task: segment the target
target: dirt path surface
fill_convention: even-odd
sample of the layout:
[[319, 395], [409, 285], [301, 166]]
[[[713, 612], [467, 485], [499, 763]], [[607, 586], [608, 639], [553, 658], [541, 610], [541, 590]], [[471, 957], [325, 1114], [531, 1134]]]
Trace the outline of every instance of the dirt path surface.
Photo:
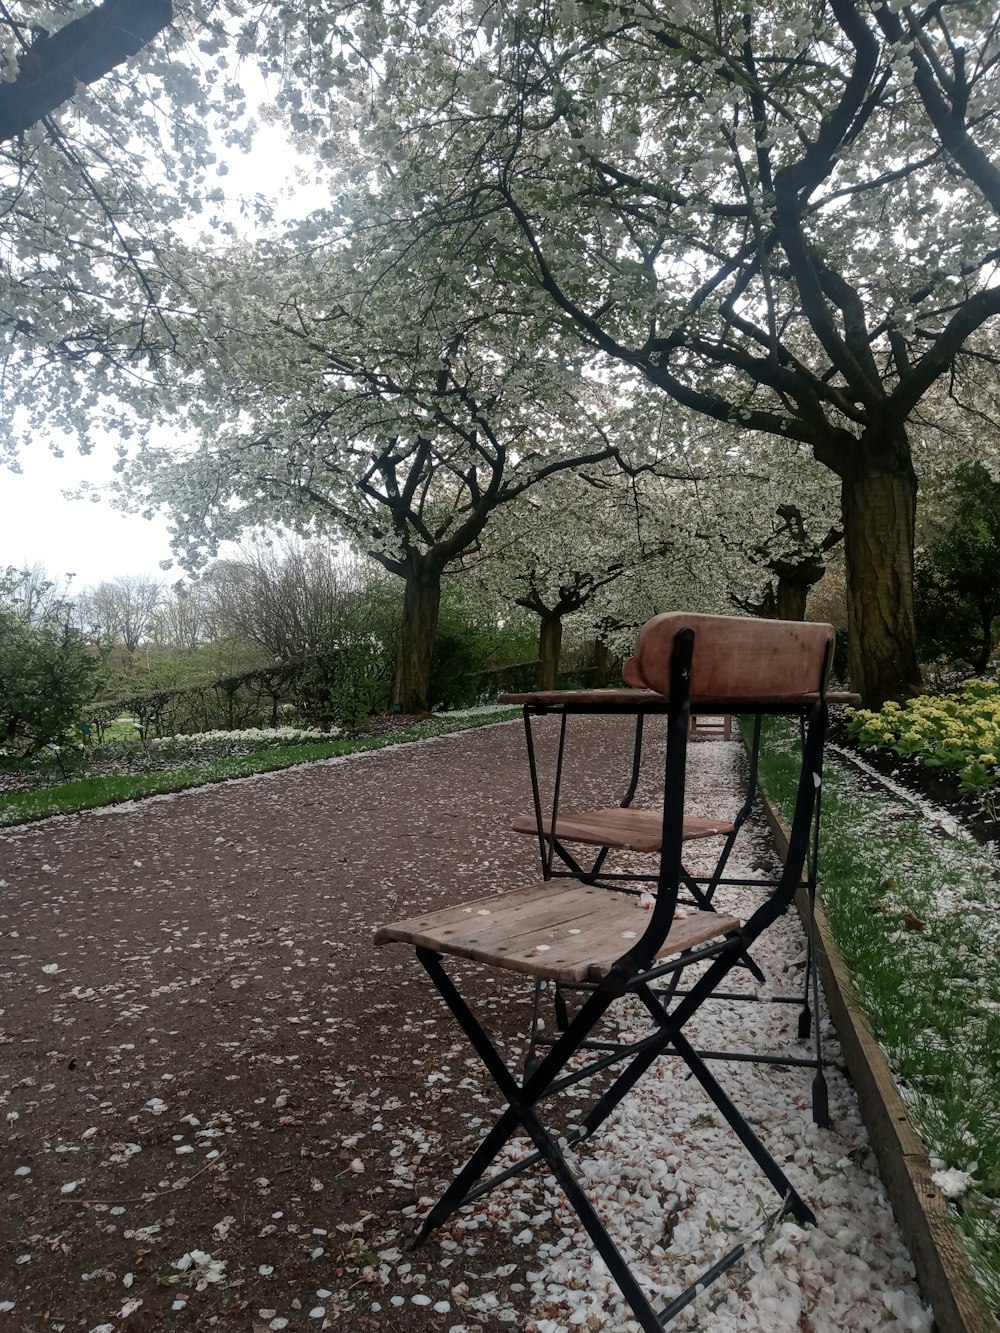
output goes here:
[[[419, 1199], [432, 1195], [477, 1140], [498, 1101], [408, 948], [372, 948], [376, 925], [538, 877], [533, 842], [507, 832], [511, 816], [528, 808], [522, 730], [513, 723], [49, 822], [0, 838], [0, 1329], [97, 1331], [176, 1329], [474, 1330], [487, 1324], [526, 1328], [538, 1317], [539, 1254], [569, 1244], [568, 1215], [547, 1209], [533, 1217], [501, 1201], [496, 1226], [466, 1218], [414, 1254], [403, 1253]], [[630, 737], [620, 720], [597, 720], [570, 752], [569, 787], [586, 802], [615, 800], [628, 762]], [[531, 999], [524, 983], [486, 975], [472, 989], [497, 1031], [523, 1031]], [[533, 1245], [510, 1243], [532, 1221]], [[593, 1313], [573, 1326], [603, 1327]]]

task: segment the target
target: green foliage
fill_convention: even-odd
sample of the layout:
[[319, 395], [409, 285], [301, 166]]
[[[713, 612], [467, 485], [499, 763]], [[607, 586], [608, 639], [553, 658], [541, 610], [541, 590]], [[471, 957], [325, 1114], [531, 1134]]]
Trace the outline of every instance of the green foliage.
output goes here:
[[0, 745], [28, 753], [61, 743], [76, 732], [95, 691], [99, 669], [99, 652], [69, 621], [68, 603], [57, 597], [45, 598], [40, 606], [31, 607], [22, 596], [24, 577], [11, 567], [0, 579]]
[[[101, 725], [121, 713], [131, 713], [155, 736], [261, 726], [297, 719], [311, 726], [359, 726], [368, 716], [387, 709], [399, 610], [399, 595], [390, 581], [376, 577], [337, 596], [312, 649], [305, 647], [306, 639], [280, 635], [269, 652], [263, 643], [225, 637], [191, 651], [146, 649], [130, 675], [110, 683], [110, 698], [101, 707]], [[278, 597], [282, 589], [267, 582], [272, 571], [265, 569], [262, 585]], [[263, 620], [276, 608], [273, 602], [265, 606]]]
[[359, 727], [371, 716], [388, 711], [401, 611], [401, 593], [395, 581], [370, 572], [361, 586], [338, 599], [335, 616], [328, 625], [318, 652], [305, 662], [295, 678], [294, 703], [303, 720], [313, 725]]
[[112, 804], [151, 794], [176, 791], [313, 761], [444, 734], [510, 719], [509, 709], [471, 719], [430, 718], [414, 726], [381, 735], [349, 739], [316, 740], [300, 733], [298, 739], [274, 744], [265, 737], [233, 744], [231, 737], [176, 737], [143, 751], [138, 744], [121, 748], [115, 772], [83, 778], [25, 792], [0, 797], [0, 828], [40, 819], [51, 815]]
[[952, 513], [942, 533], [915, 566], [915, 594], [922, 650], [928, 655], [951, 655], [969, 663], [978, 673], [986, 670], [996, 639], [994, 624], [1000, 612], [1000, 482], [995, 482], [983, 464], [976, 462], [958, 467], [947, 497]]
[[1000, 778], [1000, 684], [973, 680], [958, 694], [939, 696], [921, 695], [902, 704], [889, 701], [879, 711], [853, 710], [849, 713], [848, 732], [859, 744], [918, 759], [925, 768], [946, 770], [956, 774], [964, 790], [985, 791], [995, 786]]
[[299, 710], [304, 718], [317, 725], [340, 724], [349, 727], [359, 727], [372, 715], [388, 711], [394, 661], [382, 643], [360, 639], [333, 647], [319, 654], [304, 665], [297, 679]]
[[537, 652], [536, 636], [530, 621], [519, 611], [501, 621], [495, 605], [484, 604], [474, 589], [454, 580], [444, 584], [432, 665], [430, 695], [433, 708], [456, 708], [474, 705], [490, 694], [493, 674], [535, 657]]

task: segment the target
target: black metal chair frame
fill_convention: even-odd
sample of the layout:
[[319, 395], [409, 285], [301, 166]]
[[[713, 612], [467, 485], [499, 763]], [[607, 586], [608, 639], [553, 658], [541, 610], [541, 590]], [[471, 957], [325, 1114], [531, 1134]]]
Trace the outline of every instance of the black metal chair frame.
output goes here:
[[[524, 704], [523, 714], [530, 779], [543, 879], [572, 878], [622, 892], [640, 893], [639, 884], [657, 884], [657, 874], [603, 870], [610, 847], [601, 847], [589, 869], [583, 867], [555, 834], [560, 804], [568, 718], [575, 711], [572, 704]], [[801, 995], [763, 995], [747, 990], [716, 992], [711, 998], [720, 1002], [794, 1005], [800, 1007], [797, 1034], [803, 1042], [812, 1036], [814, 1055], [806, 1057], [731, 1051], [698, 1051], [701, 1058], [815, 1069], [811, 1093], [814, 1123], [823, 1128], [829, 1127], [829, 1102], [819, 1016], [819, 980], [815, 962], [815, 929], [814, 912], [820, 804], [818, 795], [803, 884], [809, 904], [805, 915], [806, 957]], [[754, 713], [746, 794], [710, 876], [694, 876], [681, 864], [679, 880], [688, 893], [690, 904], [704, 910], [714, 910], [713, 900], [719, 886], [774, 890], [780, 881], [769, 877], [733, 878], [724, 873], [740, 831], [757, 803], [762, 716]], [[546, 830], [532, 723], [532, 717], [560, 712], [560, 722], [549, 825]], [[628, 786], [617, 807], [629, 809], [638, 789], [642, 762], [645, 718], [667, 712], [666, 700], [653, 702], [645, 698], [637, 702], [632, 764]], [[551, 1043], [542, 1033], [541, 999], [546, 983], [535, 986], [532, 1028], [526, 1060], [529, 1067], [537, 1061], [536, 1049]], [[564, 991], [576, 988], [563, 984], [554, 986], [552, 995], [557, 1028], [563, 1030], [569, 1019]], [[748, 952], [737, 963], [762, 984], [765, 976]], [[671, 995], [684, 995], [675, 976]], [[805, 717], [800, 713], [801, 740], [805, 741]], [[566, 868], [556, 869], [556, 856]]]
[[[740, 928], [710, 944], [658, 962], [657, 956], [671, 930], [681, 885], [681, 849], [689, 710], [688, 688], [695, 632], [683, 628], [673, 640], [665, 768], [663, 835], [656, 899], [643, 934], [589, 991], [580, 1008], [537, 1063], [517, 1079], [442, 966], [442, 953], [417, 946], [417, 956], [508, 1103], [495, 1125], [424, 1220], [415, 1239], [416, 1246], [458, 1210], [539, 1163], [547, 1163], [645, 1332], [656, 1333], [747, 1251], [746, 1240], [735, 1246], [662, 1310], [654, 1310], [567, 1163], [563, 1147], [577, 1147], [592, 1136], [660, 1055], [670, 1050], [681, 1058], [775, 1190], [779, 1201], [771, 1221], [790, 1216], [803, 1225], [816, 1223], [814, 1215], [682, 1031], [754, 941], [790, 907], [808, 859], [822, 762], [827, 710], [822, 688], [808, 711], [802, 766], [785, 867], [772, 892]], [[613, 1084], [601, 1094], [577, 1127], [560, 1140], [546, 1128], [538, 1109], [541, 1103], [561, 1091], [626, 1061]], [[652, 1019], [652, 1030], [634, 1042], [604, 1043], [584, 1068], [568, 1068], [613, 1003], [627, 995], [637, 997]], [[508, 1141], [523, 1129], [536, 1149], [508, 1168], [481, 1179]], [[704, 961], [708, 965], [683, 994], [657, 985]]]

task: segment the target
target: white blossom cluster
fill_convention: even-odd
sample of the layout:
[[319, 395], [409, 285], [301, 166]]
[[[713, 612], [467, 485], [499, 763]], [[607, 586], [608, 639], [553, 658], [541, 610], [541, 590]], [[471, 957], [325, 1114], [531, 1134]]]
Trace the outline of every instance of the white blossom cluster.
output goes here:
[[292, 744], [328, 741], [340, 734], [339, 729], [333, 728], [327, 731], [316, 729], [281, 726], [274, 728], [250, 728], [229, 730], [215, 730], [207, 732], [150, 738], [147, 743], [150, 749], [167, 748], [178, 744], [195, 746], [225, 743], [242, 744], [266, 743], [270, 742]]

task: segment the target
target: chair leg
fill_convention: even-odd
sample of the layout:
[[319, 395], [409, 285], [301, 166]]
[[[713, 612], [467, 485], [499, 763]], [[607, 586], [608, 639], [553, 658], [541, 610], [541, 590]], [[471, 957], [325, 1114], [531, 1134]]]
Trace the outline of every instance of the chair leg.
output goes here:
[[538, 1039], [541, 1001], [542, 994], [548, 985], [544, 980], [536, 979], [533, 988], [533, 996], [532, 1015], [528, 1048], [524, 1061], [524, 1076], [526, 1080], [540, 1064], [541, 1058], [536, 1052], [536, 1043]]
[[803, 1225], [816, 1225], [816, 1217], [801, 1197], [724, 1090], [708, 1069], [704, 1061], [677, 1028], [653, 992], [644, 985], [637, 993], [656, 1020], [664, 1026], [665, 1042], [675, 1049], [716, 1106], [778, 1194], [785, 1201], [785, 1211], [789, 1212]]
[[[717, 910], [712, 903], [711, 896], [701, 888], [688, 872], [681, 866], [681, 881], [691, 894], [695, 904], [700, 910], [715, 912]], [[766, 979], [764, 973], [748, 952], [740, 956], [734, 965], [746, 968], [757, 982], [763, 985]]]
[[662, 1333], [664, 1323], [645, 1295], [580, 1184], [557, 1147], [533, 1114], [525, 1125], [591, 1240], [632, 1310], [644, 1333]]
[[[539, 1150], [551, 1166], [550, 1152], [558, 1153], [532, 1109], [599, 1020], [615, 996], [603, 988], [595, 989], [566, 1030], [525, 1078], [523, 1085], [518, 1083], [442, 966], [440, 956], [432, 951], [418, 948], [416, 954], [508, 1103], [496, 1124], [425, 1219], [413, 1242], [415, 1246], [467, 1201], [476, 1182], [521, 1125], [538, 1143]], [[508, 1173], [501, 1173], [494, 1183], [508, 1177]], [[535, 1134], [547, 1141], [544, 1149]]]
[[814, 1021], [814, 1040], [817, 1071], [812, 1084], [812, 1106], [814, 1123], [821, 1128], [830, 1128], [829, 1098], [827, 1083], [824, 1072], [824, 1068], [819, 999], [819, 975], [815, 944], [815, 919], [813, 913], [813, 896], [811, 892], [810, 897], [810, 911], [808, 927]]
[[[680, 1295], [658, 1312], [650, 1303], [567, 1162], [560, 1146], [542, 1123], [534, 1109], [536, 1102], [559, 1086], [559, 1075], [613, 1002], [628, 990], [636, 992], [653, 1017], [658, 1029], [596, 1103], [577, 1131], [567, 1136], [567, 1148], [592, 1135], [665, 1048], [671, 1047], [681, 1056], [777, 1192], [782, 1202], [773, 1219], [789, 1214], [802, 1224], [816, 1223], [812, 1213], [679, 1030], [678, 1018], [668, 1013], [646, 983], [635, 984], [616, 977], [595, 988], [570, 1023], [520, 1085], [443, 968], [439, 954], [418, 947], [418, 957], [509, 1105], [423, 1222], [413, 1242], [415, 1247], [459, 1208], [544, 1159], [622, 1293], [644, 1333], [658, 1333], [712, 1281], [745, 1255], [747, 1244], [743, 1241], [708, 1269]], [[480, 1178], [520, 1127], [534, 1143], [536, 1152], [479, 1184]], [[686, 997], [680, 1007], [684, 1011], [693, 1002]]]

